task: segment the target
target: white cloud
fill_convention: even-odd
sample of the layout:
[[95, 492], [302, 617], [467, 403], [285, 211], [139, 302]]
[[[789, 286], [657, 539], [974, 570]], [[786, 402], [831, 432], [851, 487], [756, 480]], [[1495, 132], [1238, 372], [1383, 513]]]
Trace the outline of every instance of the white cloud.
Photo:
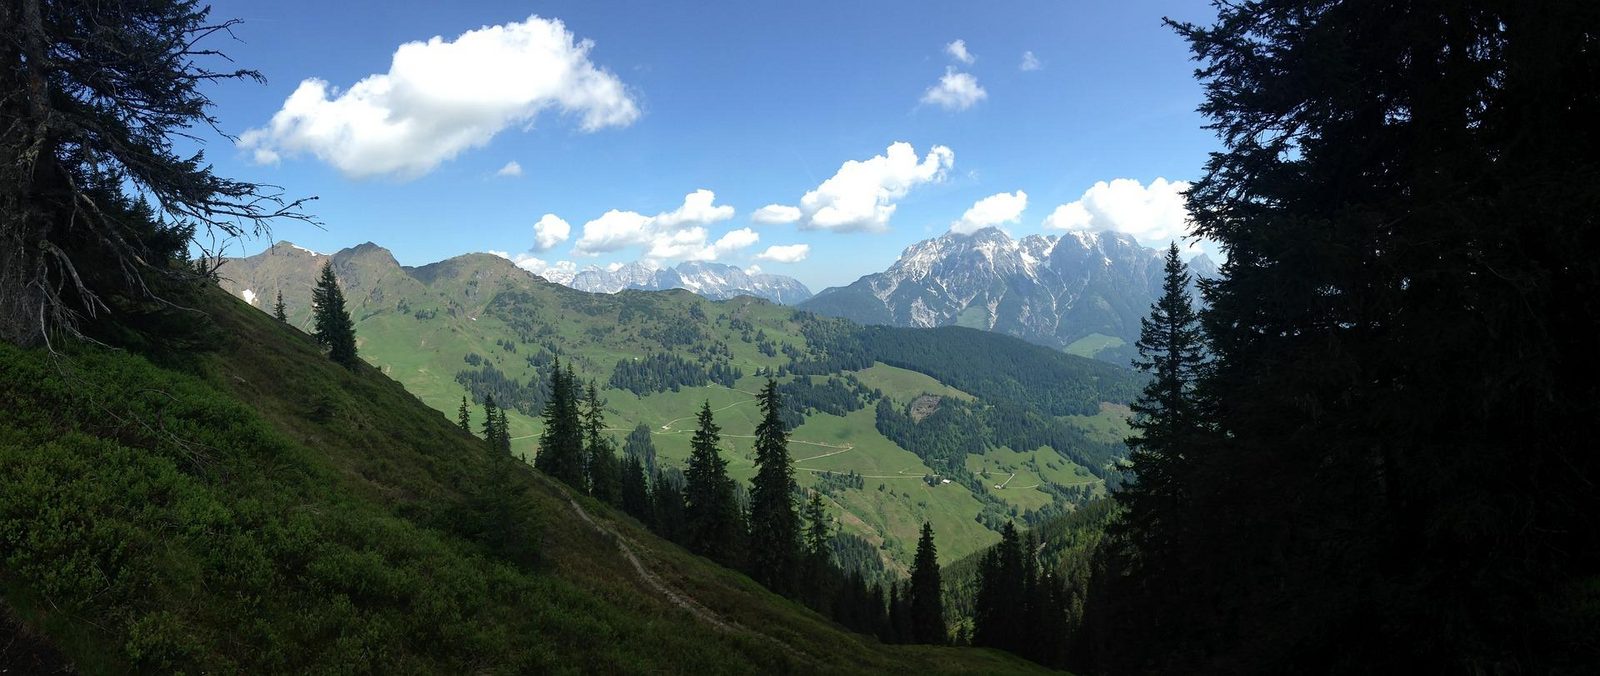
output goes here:
[[586, 256], [635, 247], [645, 248], [644, 258], [655, 260], [713, 260], [754, 244], [760, 237], [750, 228], [741, 228], [725, 233], [713, 243], [705, 226], [732, 218], [735, 213], [734, 207], [715, 204], [715, 192], [701, 189], [685, 196], [684, 203], [675, 210], [650, 216], [630, 211], [611, 210], [584, 224], [582, 234], [575, 246], [577, 252]]
[[513, 160], [508, 162], [496, 172], [496, 176], [507, 177], [520, 177], [523, 172], [521, 165], [517, 161]]
[[752, 264], [745, 269], [745, 273], [752, 275], [758, 275], [762, 273], [762, 269], [760, 265]]
[[907, 142], [895, 142], [888, 147], [885, 153], [862, 161], [852, 160], [844, 162], [836, 173], [813, 190], [802, 196], [799, 208], [803, 213], [802, 228], [840, 231], [883, 230], [896, 209], [895, 201], [905, 196], [913, 187], [925, 183], [941, 181], [953, 165], [955, 153], [946, 146], [934, 146], [920, 162], [914, 148]]
[[1027, 205], [1027, 194], [1019, 190], [1013, 193], [999, 193], [981, 199], [965, 212], [962, 217], [951, 225], [951, 230], [958, 233], [967, 234], [979, 229], [1004, 223], [1017, 223]]
[[958, 39], [946, 45], [945, 50], [949, 56], [955, 60], [965, 64], [972, 64], [975, 60], [975, 56], [968, 51], [966, 44], [963, 39]]
[[654, 225], [663, 228], [673, 228], [682, 225], [704, 225], [733, 218], [735, 211], [733, 207], [725, 205], [715, 205], [715, 194], [711, 190], [699, 189], [685, 197], [684, 204], [674, 211], [660, 214], [654, 220]]
[[810, 244], [794, 244], [792, 245], [778, 245], [770, 246], [763, 252], [757, 254], [756, 258], [764, 260], [782, 263], [794, 263], [803, 261], [809, 256]]
[[[1046, 228], [1074, 231], [1114, 231], [1128, 234], [1143, 243], [1163, 245], [1169, 241], [1183, 240], [1190, 231], [1191, 221], [1182, 192], [1191, 186], [1187, 181], [1169, 181], [1159, 177], [1146, 187], [1134, 179], [1119, 178], [1109, 182], [1099, 181], [1087, 190], [1079, 200], [1058, 206], [1043, 222]], [[1217, 251], [1215, 246], [1195, 243], [1191, 247]]]
[[953, 68], [948, 68], [937, 84], [927, 90], [921, 98], [922, 103], [936, 105], [951, 111], [966, 110], [987, 97], [987, 93], [978, 83], [976, 78], [971, 74], [957, 71]]
[[785, 224], [797, 222], [802, 218], [802, 212], [798, 207], [778, 204], [770, 204], [757, 209], [751, 216], [751, 221], [760, 224]]
[[546, 212], [534, 226], [535, 234], [535, 244], [532, 250], [541, 252], [550, 250], [568, 238], [570, 234], [570, 224], [554, 214]]
[[1036, 71], [1043, 68], [1043, 64], [1032, 51], [1025, 51], [1022, 55], [1018, 70], [1025, 71]]
[[716, 252], [724, 254], [750, 247], [759, 241], [759, 235], [749, 228], [740, 228], [726, 233], [712, 245]]
[[285, 155], [311, 154], [352, 177], [391, 176], [414, 179], [468, 149], [483, 147], [499, 132], [512, 125], [530, 126], [541, 112], [552, 108], [578, 118], [584, 132], [631, 124], [641, 112], [618, 77], [589, 61], [593, 42], [576, 39], [561, 21], [534, 16], [527, 20], [471, 30], [448, 42], [438, 35], [425, 42], [407, 42], [396, 49], [388, 73], [368, 75], [345, 91], [315, 77], [302, 81], [267, 125], [242, 133], [238, 144], [262, 163], [273, 163]]

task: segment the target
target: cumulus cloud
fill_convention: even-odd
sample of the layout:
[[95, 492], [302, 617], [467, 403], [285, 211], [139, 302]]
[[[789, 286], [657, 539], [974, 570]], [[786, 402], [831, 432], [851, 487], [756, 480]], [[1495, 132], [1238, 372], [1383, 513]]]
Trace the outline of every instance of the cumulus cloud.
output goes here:
[[809, 256], [810, 244], [793, 244], [791, 245], [778, 245], [770, 246], [763, 252], [757, 254], [756, 258], [769, 261], [783, 263], [794, 263], [803, 261]]
[[963, 39], [958, 39], [946, 45], [945, 50], [950, 57], [955, 60], [965, 64], [972, 64], [975, 60], [975, 56], [968, 51], [966, 44]]
[[496, 172], [496, 176], [507, 177], [520, 177], [523, 172], [521, 164], [514, 160], [508, 162]]
[[946, 146], [935, 146], [919, 161], [914, 149], [909, 143], [897, 142], [890, 145], [884, 154], [867, 159], [845, 161], [833, 176], [802, 196], [798, 209], [801, 213], [801, 227], [842, 232], [884, 229], [896, 209], [895, 201], [905, 196], [912, 188], [925, 183], [941, 181], [953, 165], [955, 153]]
[[545, 213], [535, 225], [535, 243], [532, 250], [540, 252], [547, 251], [562, 243], [569, 237], [571, 228], [569, 223], [554, 214]]
[[404, 179], [423, 175], [469, 148], [483, 147], [499, 132], [512, 125], [530, 126], [542, 110], [555, 109], [577, 118], [582, 131], [630, 125], [641, 112], [618, 77], [590, 61], [591, 41], [578, 39], [558, 20], [534, 16], [522, 21], [471, 30], [448, 42], [441, 37], [401, 45], [395, 52], [388, 72], [370, 75], [344, 90], [318, 78], [304, 80], [265, 126], [245, 131], [238, 143], [260, 163], [275, 163], [283, 156], [311, 154], [351, 177], [393, 176]]
[[958, 233], [967, 234], [983, 228], [1006, 223], [1017, 223], [1027, 205], [1027, 194], [1019, 189], [1013, 193], [999, 193], [981, 199], [965, 212], [962, 217], [951, 225], [951, 230]]
[[937, 84], [927, 89], [921, 99], [921, 103], [936, 105], [946, 110], [953, 111], [966, 110], [987, 97], [987, 92], [979, 84], [976, 78], [971, 74], [957, 71], [953, 68], [948, 68]]
[[751, 216], [751, 221], [760, 224], [787, 224], [799, 221], [802, 217], [802, 212], [798, 207], [778, 204], [770, 204], [757, 209]]
[[[1089, 188], [1079, 200], [1058, 206], [1044, 221], [1045, 228], [1075, 231], [1112, 231], [1125, 233], [1142, 242], [1163, 244], [1169, 241], [1182, 240], [1188, 235], [1191, 223], [1182, 192], [1191, 186], [1187, 181], [1169, 181], [1159, 177], [1146, 186], [1136, 179], [1119, 178], [1109, 182], [1099, 181]], [[1215, 251], [1216, 247], [1200, 243], [1191, 243], [1190, 248]]]
[[1022, 55], [1018, 70], [1025, 71], [1036, 71], [1042, 69], [1043, 64], [1032, 51], [1025, 51]]
[[574, 246], [579, 254], [592, 255], [636, 247], [645, 249], [645, 258], [655, 260], [713, 260], [754, 244], [760, 237], [748, 227], [727, 232], [713, 243], [705, 226], [732, 218], [736, 212], [731, 206], [715, 204], [715, 193], [702, 189], [685, 196], [684, 203], [676, 209], [651, 216], [629, 211], [611, 210], [584, 224], [583, 232]]

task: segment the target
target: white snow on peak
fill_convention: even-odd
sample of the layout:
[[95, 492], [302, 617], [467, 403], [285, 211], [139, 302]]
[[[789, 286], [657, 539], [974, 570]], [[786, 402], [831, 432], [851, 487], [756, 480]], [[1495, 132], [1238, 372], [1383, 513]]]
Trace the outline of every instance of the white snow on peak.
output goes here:
[[290, 244], [291, 247], [307, 253], [313, 256], [321, 256], [326, 255], [298, 245]]
[[244, 289], [241, 294], [241, 295], [246, 302], [253, 306], [257, 304], [257, 295], [250, 289]]

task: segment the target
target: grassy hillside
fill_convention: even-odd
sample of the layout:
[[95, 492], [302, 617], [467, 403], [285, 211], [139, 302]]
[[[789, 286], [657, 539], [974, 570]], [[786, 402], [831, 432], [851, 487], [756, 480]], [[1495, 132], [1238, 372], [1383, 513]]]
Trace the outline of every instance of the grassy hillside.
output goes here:
[[[0, 344], [0, 502], [0, 618], [55, 649], [81, 671], [346, 672], [392, 673], [693, 671], [699, 673], [909, 671], [1026, 672], [1028, 664], [987, 651], [886, 646], [846, 632], [747, 580], [655, 538], [634, 523], [521, 467], [510, 474], [525, 522], [483, 523], [477, 504], [492, 474], [485, 446], [373, 368], [347, 371], [323, 359], [305, 336], [219, 293], [202, 301], [223, 342], [216, 352], [150, 358], [117, 350], [77, 348], [65, 360]], [[534, 556], [509, 559], [478, 543], [483, 529], [512, 528], [534, 535]]]
[[[1032, 392], [1046, 388], [1068, 399], [1049, 402], [1062, 413], [1093, 413], [1102, 399], [1126, 401], [1128, 373], [993, 334], [892, 329], [866, 334], [859, 327], [747, 297], [714, 303], [684, 291], [591, 294], [548, 283], [491, 254], [472, 254], [417, 268], [402, 268], [382, 248], [368, 244], [323, 257], [285, 244], [224, 266], [224, 287], [243, 297], [246, 288], [264, 310], [282, 288], [291, 325], [309, 325], [309, 280], [322, 261], [333, 260], [356, 320], [360, 354], [434, 408], [453, 416], [465, 393], [477, 401], [486, 393], [510, 408], [514, 453], [535, 454], [545, 378], [556, 359], [601, 386], [610, 426], [619, 438], [641, 423], [649, 428], [663, 464], [681, 467], [688, 455], [691, 417], [702, 401], [709, 401], [724, 429], [734, 478], [742, 482], [753, 474], [754, 393], [768, 373], [789, 384], [799, 363], [819, 386], [837, 377], [863, 407], [852, 411], [800, 410], [791, 448], [802, 487], [818, 487], [825, 472], [863, 475], [864, 488], [829, 483], [829, 501], [845, 530], [876, 544], [891, 570], [907, 566], [921, 521], [931, 521], [939, 534], [940, 556], [950, 561], [994, 542], [998, 535], [985, 526], [1016, 508], [1016, 515], [1062, 500], [1047, 494], [1007, 501], [1015, 495], [986, 496], [969, 482], [923, 484], [922, 478], [939, 473], [918, 447], [895, 442], [880, 432], [871, 405], [879, 397], [906, 407], [925, 395], [984, 405], [1009, 397], [1027, 402]], [[1091, 428], [1061, 417], [1074, 447], [1057, 449], [1055, 464], [1087, 464], [1096, 473], [1122, 446], [1086, 436]], [[720, 370], [724, 377], [650, 388], [612, 378], [626, 369], [648, 372]], [[1009, 372], [1029, 368], [1044, 377], [1028, 381]], [[982, 364], [986, 374], [959, 367], [966, 363]]]

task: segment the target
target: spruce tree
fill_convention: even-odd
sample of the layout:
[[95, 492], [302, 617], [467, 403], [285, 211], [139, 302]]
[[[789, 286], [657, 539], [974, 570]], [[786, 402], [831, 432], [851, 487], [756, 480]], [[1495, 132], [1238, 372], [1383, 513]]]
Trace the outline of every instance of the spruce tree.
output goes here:
[[942, 644], [948, 641], [944, 617], [941, 577], [931, 522], [925, 522], [922, 528], [911, 570], [910, 584], [908, 588], [912, 633], [911, 640], [917, 643], [932, 644]]
[[599, 396], [597, 384], [592, 380], [587, 388], [583, 404], [583, 423], [585, 440], [587, 479], [590, 494], [597, 499], [608, 504], [619, 504], [621, 490], [619, 472], [612, 440], [604, 434], [604, 402]]
[[498, 419], [498, 408], [492, 395], [486, 394], [484, 400], [484, 406], [485, 416], [482, 429], [484, 439], [488, 442], [491, 448], [497, 448], [499, 444]]
[[827, 513], [821, 491], [812, 491], [802, 512], [804, 530], [801, 556], [802, 584], [800, 595], [812, 607], [821, 610], [827, 607], [827, 600], [834, 591], [833, 586], [836, 576], [831, 560], [832, 522]]
[[458, 413], [458, 426], [465, 432], [471, 435], [470, 412], [467, 396], [463, 395], [461, 404]]
[[646, 525], [653, 525], [652, 513], [647, 476], [638, 457], [630, 455], [624, 457], [621, 463], [620, 492], [620, 503], [624, 511]]
[[1196, 57], [1205, 95], [1201, 108], [1222, 144], [1187, 194], [1196, 232], [1227, 253], [1220, 277], [1203, 285], [1210, 364], [1197, 384], [1209, 433], [1184, 448], [1186, 515], [1176, 541], [1160, 542], [1130, 584], [1163, 579], [1161, 600], [1101, 628], [1105, 651], [1084, 671], [1417, 673], [1441, 670], [1559, 672], [1600, 662], [1592, 622], [1570, 614], [1573, 590], [1593, 578], [1599, 558], [1600, 456], [1591, 449], [1600, 407], [1593, 373], [1600, 372], [1595, 326], [1600, 326], [1600, 200], [1594, 176], [1600, 175], [1600, 2], [1313, 3], [1264, 0], [1218, 4], [1211, 25], [1178, 25]]
[[799, 525], [792, 496], [794, 490], [793, 471], [787, 447], [787, 431], [781, 417], [781, 400], [775, 380], [769, 379], [756, 398], [762, 417], [755, 431], [755, 457], [756, 473], [752, 480], [750, 511], [750, 539], [749, 564], [752, 577], [765, 586], [782, 594], [790, 594], [798, 571]]
[[276, 300], [274, 306], [274, 316], [280, 323], [287, 323], [286, 310], [281, 289], [276, 292]]
[[313, 302], [315, 337], [318, 344], [329, 350], [329, 357], [334, 361], [348, 367], [355, 367], [358, 358], [355, 343], [355, 334], [352, 322], [330, 261], [324, 263], [313, 294]]
[[[201, 248], [200, 261], [217, 260], [202, 249], [208, 243], [265, 233], [273, 217], [306, 218], [274, 188], [219, 176], [196, 144], [204, 141], [193, 130], [219, 127], [208, 93], [229, 80], [263, 80], [259, 72], [237, 67], [215, 47], [239, 21], [212, 16], [210, 6], [194, 2], [72, 2], [25, 0], [0, 7], [0, 92], [5, 92], [0, 108], [0, 340], [26, 345], [41, 344], [54, 333], [81, 336], [86, 323], [124, 320], [130, 315], [163, 312], [188, 302], [182, 295], [216, 272], [184, 265], [192, 248]], [[195, 317], [186, 306], [181, 323], [192, 327]]]
[[510, 457], [511, 453], [511, 441], [506, 408], [502, 407], [499, 411], [496, 426], [498, 449], [502, 455]]
[[558, 360], [551, 371], [550, 392], [542, 417], [544, 425], [535, 462], [537, 468], [579, 491], [586, 491], [584, 464], [584, 435], [580, 415], [576, 379], [570, 368], [563, 370]]
[[652, 476], [658, 471], [655, 446], [654, 446], [650, 428], [643, 423], [639, 423], [628, 435], [624, 444], [624, 455], [638, 457], [648, 476]]
[[1199, 318], [1191, 304], [1191, 279], [1174, 242], [1165, 256], [1162, 296], [1152, 305], [1149, 315], [1141, 320], [1141, 333], [1136, 345], [1139, 357], [1133, 365], [1151, 376], [1139, 397], [1131, 406], [1134, 415], [1129, 424], [1136, 433], [1126, 441], [1131, 450], [1129, 466], [1134, 477], [1116, 495], [1125, 508], [1123, 529], [1145, 558], [1161, 555], [1154, 549], [1178, 538], [1177, 526], [1189, 509], [1184, 496], [1189, 477], [1186, 449], [1192, 449], [1201, 428], [1200, 406], [1193, 391], [1204, 364], [1204, 344]]
[[686, 522], [686, 508], [684, 500], [684, 486], [677, 476], [669, 473], [665, 470], [658, 470], [654, 475], [651, 485], [652, 519], [656, 533], [665, 539], [688, 546], [688, 526]]
[[739, 514], [734, 493], [734, 483], [727, 475], [727, 461], [719, 454], [720, 428], [715, 423], [707, 401], [698, 414], [696, 431], [691, 440], [691, 452], [685, 473], [684, 502], [686, 533], [689, 549], [725, 563], [733, 563], [737, 548]]

